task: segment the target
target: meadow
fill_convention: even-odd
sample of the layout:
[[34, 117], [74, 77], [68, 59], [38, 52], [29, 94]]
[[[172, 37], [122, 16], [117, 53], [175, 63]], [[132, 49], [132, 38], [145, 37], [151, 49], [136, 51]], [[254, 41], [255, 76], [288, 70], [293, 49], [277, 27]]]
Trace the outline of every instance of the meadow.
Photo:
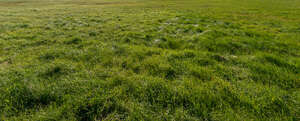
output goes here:
[[120, 120], [135, 121], [300, 121], [300, 0], [294, 0], [0, 0], [0, 121], [116, 121]]

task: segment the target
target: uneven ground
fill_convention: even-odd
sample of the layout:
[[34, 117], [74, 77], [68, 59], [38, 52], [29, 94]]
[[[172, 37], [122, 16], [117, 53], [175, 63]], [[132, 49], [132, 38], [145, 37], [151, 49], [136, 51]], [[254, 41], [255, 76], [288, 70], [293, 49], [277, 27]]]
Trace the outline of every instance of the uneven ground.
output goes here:
[[0, 120], [23, 120], [42, 121], [67, 120], [74, 121], [107, 120], [152, 121], [165, 120], [190, 121], [194, 120], [261, 121], [300, 121], [300, 0], [294, 0], [0, 0]]

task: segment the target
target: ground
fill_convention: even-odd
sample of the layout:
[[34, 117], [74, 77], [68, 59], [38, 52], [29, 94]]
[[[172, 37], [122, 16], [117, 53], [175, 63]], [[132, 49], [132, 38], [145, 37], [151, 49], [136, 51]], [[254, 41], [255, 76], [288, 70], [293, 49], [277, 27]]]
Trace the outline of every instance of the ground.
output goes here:
[[29, 120], [36, 121], [68, 120], [73, 121], [109, 120], [150, 121], [166, 120], [191, 121], [203, 120], [208, 121], [300, 121], [300, 0], [294, 0], [0, 0], [0, 120], [11, 121]]

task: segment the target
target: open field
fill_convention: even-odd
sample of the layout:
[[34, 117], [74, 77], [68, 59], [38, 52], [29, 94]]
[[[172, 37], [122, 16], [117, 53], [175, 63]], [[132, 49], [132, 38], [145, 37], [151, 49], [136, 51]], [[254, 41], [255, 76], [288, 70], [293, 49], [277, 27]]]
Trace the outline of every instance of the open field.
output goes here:
[[54, 121], [58, 120], [75, 121], [109, 120], [148, 121], [255, 121], [300, 121], [300, 0], [295, 0], [0, 0], [0, 121]]

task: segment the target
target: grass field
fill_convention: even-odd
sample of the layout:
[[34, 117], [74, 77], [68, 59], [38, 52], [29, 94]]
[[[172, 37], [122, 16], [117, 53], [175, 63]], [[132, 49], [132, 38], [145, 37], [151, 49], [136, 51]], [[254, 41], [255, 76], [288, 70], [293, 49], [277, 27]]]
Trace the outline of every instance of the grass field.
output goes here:
[[0, 121], [52, 121], [61, 120], [76, 121], [109, 120], [147, 121], [259, 121], [300, 121], [300, 0], [294, 0], [0, 0]]

